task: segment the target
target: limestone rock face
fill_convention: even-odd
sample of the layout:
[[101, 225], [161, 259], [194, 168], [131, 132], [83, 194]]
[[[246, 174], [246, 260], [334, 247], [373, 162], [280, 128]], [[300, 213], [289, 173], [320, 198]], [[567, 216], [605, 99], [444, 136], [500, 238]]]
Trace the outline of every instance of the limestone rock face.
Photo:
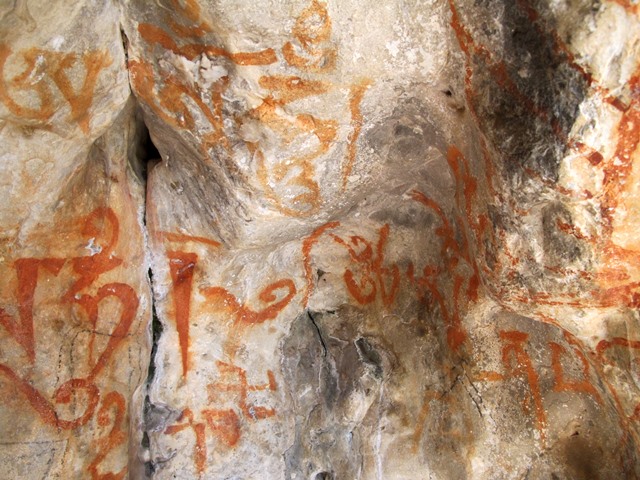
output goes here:
[[32, 0], [1, 8], [0, 107], [5, 202], [0, 208], [3, 280], [0, 284], [0, 421], [5, 440], [0, 451], [0, 473], [9, 478], [405, 479], [632, 478], [640, 477], [639, 370], [640, 245], [637, 240], [640, 124], [639, 8], [629, 1], [387, 1], [259, 0], [255, 2], [184, 0], [43, 3]]
[[[144, 189], [128, 162], [134, 162], [139, 129], [125, 65], [125, 54], [118, 26], [119, 12], [111, 2], [56, 2], [50, 5], [19, 1], [11, 10], [3, 7], [0, 65], [0, 128], [2, 187], [0, 258], [0, 387], [2, 446], [0, 450], [0, 478], [126, 478], [130, 451], [138, 450], [143, 434], [136, 427], [141, 416], [143, 397], [136, 399], [136, 391], [146, 379], [149, 356], [148, 326], [152, 314], [143, 225]], [[94, 18], [102, 20], [88, 28]]]

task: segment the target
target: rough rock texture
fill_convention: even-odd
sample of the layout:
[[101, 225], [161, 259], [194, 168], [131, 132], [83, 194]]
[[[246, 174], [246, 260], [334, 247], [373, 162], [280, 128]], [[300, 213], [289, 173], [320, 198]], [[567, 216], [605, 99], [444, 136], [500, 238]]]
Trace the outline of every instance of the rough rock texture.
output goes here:
[[[148, 282], [143, 224], [144, 188], [131, 168], [141, 129], [130, 93], [123, 46], [118, 25], [120, 12], [109, 2], [56, 2], [47, 6], [18, 1], [13, 9], [3, 8], [0, 50], [0, 129], [2, 188], [0, 212], [0, 389], [1, 415], [0, 478], [125, 478], [129, 462], [129, 450], [135, 459], [143, 436], [139, 428], [143, 397], [135, 393], [147, 376], [150, 349], [147, 332], [151, 316], [151, 294]], [[89, 18], [103, 19], [88, 30]]]
[[639, 157], [640, 129], [640, 8], [631, 1], [453, 0], [364, 2], [355, 0], [219, 1], [192, 0], [57, 2], [52, 6], [31, 0], [0, 9], [0, 108], [5, 202], [0, 208], [3, 280], [0, 284], [1, 477], [13, 478], [410, 479], [633, 478], [640, 477], [640, 328]]

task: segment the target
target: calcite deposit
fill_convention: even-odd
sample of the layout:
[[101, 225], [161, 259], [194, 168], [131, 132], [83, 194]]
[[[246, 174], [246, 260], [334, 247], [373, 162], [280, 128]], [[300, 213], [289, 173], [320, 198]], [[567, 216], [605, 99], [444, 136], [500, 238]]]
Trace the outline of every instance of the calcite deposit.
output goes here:
[[15, 0], [0, 6], [0, 187], [4, 200], [0, 209], [0, 478], [33, 479], [609, 479], [640, 478], [640, 193], [640, 6], [631, 0], [391, 0], [380, 2], [353, 0], [91, 0]]

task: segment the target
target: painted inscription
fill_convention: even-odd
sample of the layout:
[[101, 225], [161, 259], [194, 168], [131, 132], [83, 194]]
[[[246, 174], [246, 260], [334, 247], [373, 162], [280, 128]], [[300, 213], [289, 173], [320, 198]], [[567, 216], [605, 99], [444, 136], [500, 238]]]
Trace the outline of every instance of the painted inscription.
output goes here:
[[189, 364], [188, 354], [189, 348], [189, 331], [191, 296], [194, 270], [198, 258], [196, 254], [176, 251], [170, 251], [168, 254], [171, 278], [173, 286], [173, 292], [176, 326], [178, 334], [182, 361], [183, 376], [187, 375]]
[[[198, 268], [199, 254], [189, 251], [196, 244], [209, 248], [217, 249], [221, 243], [211, 239], [172, 232], [159, 232], [165, 243], [177, 248], [166, 251], [172, 287], [173, 306], [181, 356], [183, 378], [188, 375], [190, 368], [189, 356], [190, 342], [190, 328], [194, 275]], [[298, 291], [292, 279], [284, 278], [270, 283], [263, 288], [258, 295], [258, 299], [263, 306], [260, 310], [252, 308], [249, 302], [242, 302], [226, 289], [218, 286], [203, 287], [199, 290], [207, 300], [207, 305], [214, 310], [230, 314], [235, 320], [228, 337], [230, 352], [234, 352], [245, 328], [264, 323], [275, 319], [293, 299]]]
[[302, 305], [306, 306], [313, 291], [312, 249], [320, 240], [323, 235], [342, 247], [347, 251], [351, 263], [345, 270], [343, 277], [346, 288], [352, 298], [360, 305], [368, 305], [379, 299], [385, 307], [391, 306], [395, 301], [400, 285], [400, 271], [397, 265], [386, 266], [384, 252], [390, 232], [390, 227], [387, 223], [381, 227], [378, 233], [378, 238], [375, 243], [359, 235], [351, 235], [346, 240], [331, 231], [340, 227], [340, 222], [331, 222], [318, 228], [302, 241], [302, 253], [306, 284]]
[[[258, 162], [258, 176], [264, 189], [279, 211], [289, 216], [307, 216], [318, 212], [323, 203], [322, 192], [316, 176], [316, 160], [330, 152], [337, 137], [339, 124], [337, 119], [321, 118], [310, 112], [297, 114], [293, 119], [287, 108], [289, 104], [307, 97], [319, 97], [329, 93], [339, 87], [328, 80], [327, 74], [335, 69], [337, 50], [331, 40], [331, 20], [325, 5], [317, 0], [312, 0], [309, 6], [300, 14], [292, 31], [294, 39], [283, 46], [282, 51], [285, 61], [289, 66], [299, 70], [304, 76], [265, 76], [260, 79], [260, 86], [270, 93], [266, 100], [248, 114], [249, 118], [257, 119], [277, 134], [285, 145], [309, 136], [315, 137], [315, 146], [300, 156], [285, 157], [272, 166], [266, 161], [265, 154], [258, 144], [250, 146]], [[361, 104], [365, 93], [371, 84], [371, 80], [363, 79], [349, 86], [348, 110], [351, 118], [345, 157], [342, 163], [342, 189], [345, 190], [356, 158], [356, 146], [363, 122]]]
[[170, 249], [166, 252], [172, 285], [172, 290], [174, 313], [180, 348], [183, 377], [187, 376], [189, 369], [189, 350], [190, 342], [189, 329], [190, 324], [193, 280], [198, 260], [198, 253], [189, 251], [189, 246], [200, 245], [209, 248], [219, 248], [221, 243], [205, 237], [193, 236], [181, 233], [164, 231], [159, 233], [159, 237], [166, 243], [170, 245]]
[[[325, 155], [343, 156], [340, 169], [335, 174], [341, 178], [342, 190], [346, 189], [357, 154], [357, 143], [363, 124], [361, 105], [371, 81], [365, 78], [347, 86], [332, 83], [327, 75], [336, 69], [337, 50], [331, 39], [331, 21], [325, 3], [314, 0], [300, 13], [292, 30], [292, 38], [283, 45], [280, 52], [282, 56], [281, 66], [299, 73], [292, 75], [262, 75], [257, 82], [265, 92], [262, 103], [236, 118], [226, 112], [224, 96], [230, 83], [228, 63], [243, 66], [265, 67], [279, 62], [277, 51], [270, 48], [256, 52], [229, 52], [222, 48], [205, 44], [204, 38], [214, 32], [196, 3], [184, 6], [177, 0], [172, 1], [177, 14], [166, 19], [169, 31], [150, 23], [141, 23], [138, 28], [141, 39], [151, 48], [160, 48], [191, 61], [199, 61], [220, 68], [221, 75], [213, 84], [205, 86], [187, 81], [178, 74], [157, 71], [157, 67], [141, 59], [131, 60], [129, 64], [134, 91], [164, 122], [179, 130], [200, 131], [202, 153], [207, 157], [218, 147], [222, 147], [221, 154], [232, 155], [225, 119], [232, 119], [240, 128], [253, 122], [272, 131], [282, 144], [278, 151], [285, 152], [290, 144], [302, 142], [309, 145], [302, 154], [285, 154], [279, 159], [259, 141], [247, 141], [246, 146], [255, 163], [257, 178], [267, 198], [278, 211], [289, 216], [307, 216], [318, 212], [324, 201], [316, 170], [316, 162]], [[344, 88], [350, 91], [343, 107], [350, 115], [345, 153], [337, 153], [335, 144], [339, 134], [340, 118], [325, 118], [311, 111], [291, 112], [299, 107], [299, 100], [323, 97], [332, 102], [327, 96]]]
[[124, 397], [118, 392], [113, 391], [105, 395], [102, 401], [102, 405], [98, 412], [98, 425], [101, 427], [110, 428], [105, 436], [98, 438], [94, 444], [94, 449], [98, 452], [91, 463], [88, 468], [92, 480], [123, 480], [128, 472], [126, 466], [116, 473], [111, 472], [105, 473], [100, 472], [100, 465], [111, 451], [115, 450], [119, 446], [124, 444], [127, 438], [125, 421], [126, 409], [126, 403]]
[[[524, 394], [522, 401], [522, 408], [524, 413], [533, 417], [535, 428], [539, 433], [541, 442], [544, 444], [546, 440], [548, 421], [544, 403], [545, 394], [549, 391], [544, 389], [536, 363], [530, 353], [530, 334], [516, 330], [504, 330], [499, 332], [499, 337], [502, 343], [501, 361], [503, 366], [503, 372], [485, 371], [477, 373], [477, 380], [483, 382], [503, 382], [509, 379], [517, 379], [522, 385], [526, 385], [528, 392]], [[597, 404], [604, 405], [603, 397], [592, 382], [591, 363], [583, 351], [583, 347], [568, 332], [564, 332], [564, 337], [571, 350], [564, 345], [553, 341], [547, 342], [553, 376], [551, 391], [584, 394], [588, 396]], [[578, 361], [582, 368], [582, 376], [574, 377], [567, 374], [564, 366]]]
[[[618, 125], [614, 135], [615, 143], [608, 156], [572, 137], [561, 127], [556, 114], [525, 93], [508, 65], [496, 57], [488, 47], [474, 37], [472, 29], [464, 22], [465, 12], [459, 8], [455, 0], [448, 0], [451, 17], [450, 25], [465, 58], [465, 90], [466, 106], [478, 125], [483, 123], [476, 108], [478, 93], [474, 88], [474, 75], [486, 69], [497, 86], [535, 120], [549, 127], [559, 143], [566, 145], [567, 149], [584, 158], [593, 168], [595, 176], [602, 175], [603, 182], [601, 191], [568, 188], [548, 180], [532, 168], [523, 167], [523, 172], [561, 198], [574, 198], [578, 200], [594, 200], [599, 207], [603, 231], [597, 236], [586, 235], [575, 225], [565, 222], [556, 224], [558, 231], [575, 238], [600, 254], [600, 264], [592, 271], [566, 269], [547, 265], [543, 266], [549, 276], [579, 276], [578, 288], [564, 292], [547, 293], [531, 292], [523, 288], [515, 281], [525, 263], [539, 263], [534, 257], [512, 252], [505, 230], [494, 224], [491, 237], [484, 240], [493, 247], [485, 250], [492, 256], [493, 267], [484, 269], [487, 277], [496, 280], [487, 284], [500, 285], [500, 279], [510, 279], [505, 288], [492, 286], [493, 294], [504, 302], [515, 301], [540, 311], [549, 306], [587, 306], [597, 308], [624, 305], [632, 309], [640, 305], [640, 284], [632, 272], [640, 257], [636, 251], [616, 245], [613, 240], [617, 211], [629, 209], [625, 202], [633, 164], [633, 154], [639, 146], [640, 112], [640, 97], [637, 92], [640, 84], [640, 68], [630, 74], [624, 88], [608, 89], [584, 63], [577, 60], [571, 48], [536, 9], [535, 2], [519, 0], [512, 6], [527, 16], [541, 44], [549, 47], [550, 51], [568, 67], [579, 75], [590, 88], [590, 98], [602, 104], [603, 110], [619, 114]], [[491, 148], [484, 137], [480, 135], [479, 139], [484, 157], [488, 191], [500, 204], [505, 204], [518, 215], [529, 215], [513, 199], [503, 197], [493, 187], [494, 174], [489, 152]], [[487, 234], [487, 217], [480, 214], [476, 227], [467, 212], [467, 222], [478, 233]], [[631, 15], [637, 14], [637, 7], [630, 7], [626, 0], [615, 1]], [[458, 179], [458, 186], [464, 185], [465, 195], [473, 185], [463, 177]], [[622, 91], [629, 91], [628, 100], [620, 97]], [[589, 289], [590, 295], [580, 295]], [[477, 245], [482, 249], [484, 241]]]
[[284, 278], [271, 283], [264, 288], [257, 297], [264, 306], [261, 310], [255, 310], [249, 306], [249, 302], [242, 303], [232, 294], [227, 290], [221, 287], [207, 287], [200, 290], [207, 299], [209, 304], [215, 311], [224, 312], [233, 318], [233, 324], [229, 327], [224, 346], [224, 354], [233, 360], [238, 350], [246, 343], [244, 339], [248, 329], [252, 328], [265, 322], [275, 320], [278, 316], [290, 303], [297, 293], [295, 283], [290, 279]]
[[[37, 48], [31, 48], [14, 53], [8, 45], [0, 44], [0, 100], [9, 111], [21, 119], [35, 121], [40, 125], [46, 125], [51, 118], [63, 105], [60, 98], [60, 94], [70, 109], [69, 121], [78, 125], [85, 134], [89, 133], [91, 116], [89, 112], [94, 99], [94, 93], [100, 73], [112, 63], [111, 57], [107, 51], [98, 50], [87, 51], [81, 54], [74, 52], [65, 53]], [[13, 64], [25, 66], [23, 70], [9, 77], [7, 72]], [[75, 87], [77, 75], [82, 77], [81, 87]], [[54, 92], [54, 85], [59, 93]]]
[[389, 235], [390, 225], [386, 224], [380, 228], [378, 240], [374, 249], [372, 243], [357, 235], [352, 236], [346, 241], [332, 233], [331, 235], [335, 242], [347, 249], [353, 264], [359, 267], [360, 275], [358, 275], [350, 268], [345, 269], [344, 280], [348, 290], [358, 303], [365, 305], [374, 301], [379, 291], [383, 305], [389, 306], [394, 302], [400, 283], [400, 272], [398, 266], [394, 265], [389, 268], [384, 266], [384, 249]]
[[[413, 191], [412, 196], [413, 200], [434, 212], [442, 225], [434, 231], [441, 240], [441, 255], [444, 263], [440, 265], [425, 265], [420, 276], [415, 273], [413, 264], [409, 265], [407, 275], [410, 281], [417, 289], [420, 298], [424, 301], [435, 301], [439, 307], [447, 328], [447, 340], [449, 347], [456, 352], [466, 340], [467, 335], [462, 325], [462, 316], [468, 304], [478, 300], [480, 277], [476, 263], [470, 249], [471, 245], [465, 228], [462, 221], [454, 215], [455, 226], [451, 222], [439, 204], [421, 192]], [[459, 172], [455, 159], [462, 157], [460, 152], [453, 147], [449, 149], [450, 163], [454, 165], [453, 172]], [[443, 286], [447, 281], [452, 281], [452, 289], [451, 301], [442, 291]]]
[[[220, 309], [226, 310], [232, 313], [235, 319], [236, 325], [253, 325], [260, 324], [266, 321], [275, 319], [280, 312], [291, 302], [297, 291], [294, 282], [290, 279], [281, 279], [270, 284], [261, 291], [259, 295], [259, 299], [262, 303], [268, 305], [261, 310], [255, 311], [246, 305], [239, 302], [236, 297], [227, 290], [221, 287], [209, 287], [201, 289], [202, 293], [211, 300], [211, 304]], [[280, 299], [274, 293], [281, 290], [285, 292]]]
[[[0, 372], [25, 399], [43, 423], [59, 430], [75, 430], [90, 423], [98, 411], [97, 422], [100, 427], [112, 426], [110, 432], [104, 437], [96, 441], [97, 455], [88, 467], [89, 473], [93, 479], [122, 478], [126, 475], [126, 466], [117, 473], [100, 473], [99, 465], [109, 452], [121, 446], [126, 440], [123, 423], [126, 415], [126, 402], [121, 393], [113, 391], [102, 397], [99, 387], [101, 374], [105, 371], [129, 334], [138, 311], [139, 300], [135, 290], [128, 284], [116, 282], [100, 284], [101, 275], [122, 265], [122, 260], [115, 255], [120, 230], [118, 218], [113, 210], [107, 207], [102, 207], [93, 211], [81, 221], [80, 233], [89, 246], [89, 255], [67, 258], [19, 258], [13, 264], [17, 279], [16, 304], [17, 318], [13, 318], [5, 308], [0, 309], [0, 323], [8, 335], [24, 351], [27, 362], [37, 367], [39, 341], [43, 340], [44, 332], [34, 329], [35, 294], [43, 280], [57, 279], [62, 282], [72, 277], [69, 288], [59, 299], [60, 304], [77, 305], [84, 311], [87, 330], [90, 334], [86, 348], [87, 353], [85, 369], [87, 375], [81, 378], [72, 378], [65, 381], [51, 394], [40, 391], [30, 378], [21, 377], [10, 365], [0, 363]], [[94, 355], [96, 335], [105, 335], [97, 329], [101, 315], [100, 306], [106, 299], [118, 302], [119, 317], [111, 325], [107, 341], [98, 354]], [[68, 418], [69, 412], [75, 412], [75, 416]], [[111, 413], [114, 419], [110, 424]]]
[[218, 440], [217, 449], [222, 447], [229, 448], [235, 447], [241, 439], [243, 426], [249, 423], [270, 418], [276, 415], [276, 409], [254, 404], [250, 401], [249, 396], [252, 392], [273, 392], [277, 390], [277, 385], [272, 370], [267, 371], [267, 382], [262, 384], [248, 384], [247, 371], [233, 364], [217, 361], [219, 379], [207, 387], [210, 407], [203, 409], [197, 417], [190, 408], [184, 409], [177, 423], [166, 428], [164, 434], [175, 435], [190, 428], [195, 436], [195, 442], [193, 458], [197, 472], [201, 474], [205, 471], [208, 457], [207, 452], [207, 429]]

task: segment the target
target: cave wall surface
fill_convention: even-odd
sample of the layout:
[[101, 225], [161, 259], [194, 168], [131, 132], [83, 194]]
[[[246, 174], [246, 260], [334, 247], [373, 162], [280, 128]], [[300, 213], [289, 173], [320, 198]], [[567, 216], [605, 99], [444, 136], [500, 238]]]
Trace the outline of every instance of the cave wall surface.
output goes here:
[[0, 330], [0, 478], [183, 479], [608, 479], [640, 477], [640, 152], [640, 6], [630, 0], [391, 0], [373, 3], [356, 0], [119, 0], [13, 0], [0, 5]]

